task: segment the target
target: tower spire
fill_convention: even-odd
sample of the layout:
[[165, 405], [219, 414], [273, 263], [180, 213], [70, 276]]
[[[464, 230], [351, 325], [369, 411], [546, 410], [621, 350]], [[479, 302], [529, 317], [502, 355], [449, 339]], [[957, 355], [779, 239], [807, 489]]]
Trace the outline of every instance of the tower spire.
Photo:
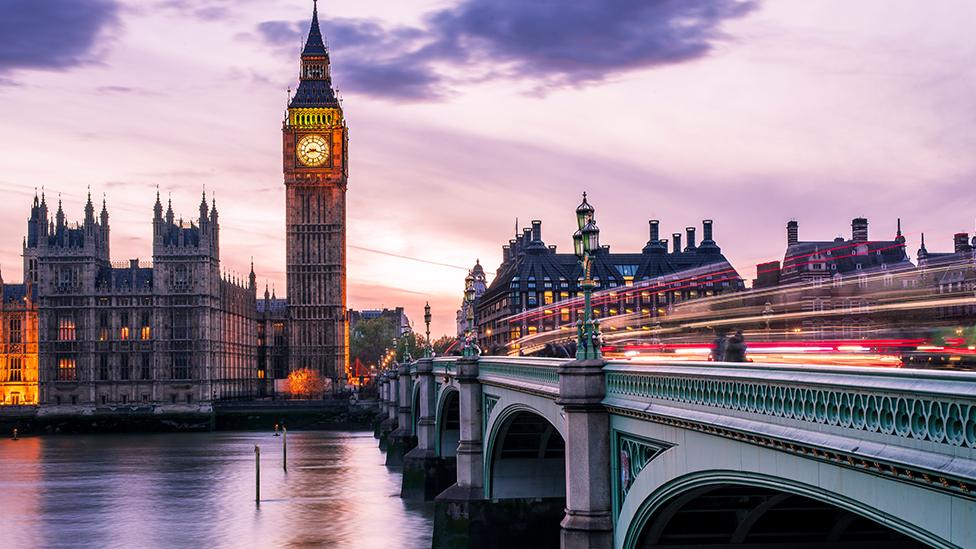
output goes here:
[[302, 56], [324, 56], [328, 55], [324, 43], [319, 24], [317, 10], [317, 0], [313, 0], [313, 14], [309, 33], [304, 47], [302, 52]]

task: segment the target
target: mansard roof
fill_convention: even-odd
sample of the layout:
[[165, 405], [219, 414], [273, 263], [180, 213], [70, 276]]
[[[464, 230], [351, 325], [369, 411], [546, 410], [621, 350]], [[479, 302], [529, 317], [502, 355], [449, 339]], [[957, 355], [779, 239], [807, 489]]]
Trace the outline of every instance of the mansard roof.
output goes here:
[[[492, 301], [511, 291], [528, 291], [530, 281], [535, 283], [533, 290], [577, 290], [578, 281], [582, 275], [582, 269], [575, 254], [557, 253], [554, 248], [549, 248], [540, 240], [532, 241], [530, 232], [516, 237], [515, 249], [511, 251], [512, 257], [502, 263], [495, 278], [481, 299], [483, 303]], [[601, 248], [593, 256], [592, 275], [602, 289], [625, 286], [628, 277], [633, 281], [647, 280], [709, 265], [729, 270], [728, 276], [738, 278], [738, 274], [716, 247], [712, 246], [679, 253], [667, 253], [664, 248], [646, 247], [642, 253], [612, 253], [608, 247]], [[547, 281], [552, 283], [550, 288], [544, 287]]]
[[837, 266], [827, 268], [831, 274], [843, 274], [855, 271], [867, 271], [884, 267], [903, 266], [910, 265], [909, 259], [905, 251], [905, 245], [902, 240], [882, 241], [864, 241], [846, 240], [840, 237], [832, 241], [803, 241], [788, 245], [784, 258], [782, 270], [788, 273], [811, 262], [813, 256], [818, 255], [823, 258], [815, 261]]

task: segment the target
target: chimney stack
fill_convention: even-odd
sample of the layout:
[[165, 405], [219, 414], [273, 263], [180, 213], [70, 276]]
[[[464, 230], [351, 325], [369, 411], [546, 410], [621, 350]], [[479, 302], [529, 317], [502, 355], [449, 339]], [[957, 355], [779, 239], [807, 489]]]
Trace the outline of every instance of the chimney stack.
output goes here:
[[868, 242], [868, 219], [859, 217], [852, 220], [852, 240], [856, 242]]
[[788, 245], [793, 245], [798, 243], [798, 222], [795, 220], [790, 220], [787, 225], [787, 229]]
[[672, 233], [673, 249], [673, 253], [680, 253], [682, 249], [681, 244], [681, 233]]
[[956, 233], [954, 236], [954, 253], [961, 253], [968, 252], [972, 251], [969, 241], [969, 237], [968, 233]]
[[695, 238], [696, 228], [694, 227], [686, 227], [687, 242], [687, 246], [684, 251], [689, 252], [693, 252], [696, 248], [696, 242]]
[[542, 220], [534, 220], [531, 222], [532, 230], [531, 228], [532, 234], [532, 241], [538, 242], [542, 241], [541, 234], [541, 230]]
[[706, 219], [702, 221], [703, 225], [703, 242], [709, 241], [713, 241], [713, 221], [710, 219]]
[[667, 253], [668, 248], [668, 244], [669, 244], [667, 239], [661, 239], [659, 242], [665, 253]]
[[649, 242], [652, 243], [659, 241], [659, 220], [653, 219], [649, 221]]

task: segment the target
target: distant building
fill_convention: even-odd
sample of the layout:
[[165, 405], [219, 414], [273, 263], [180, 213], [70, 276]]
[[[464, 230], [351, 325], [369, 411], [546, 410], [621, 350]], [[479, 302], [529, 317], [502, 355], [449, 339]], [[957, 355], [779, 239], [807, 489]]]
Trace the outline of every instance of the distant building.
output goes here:
[[[542, 236], [542, 221], [536, 220], [502, 247], [502, 261], [493, 280], [476, 304], [479, 345], [487, 352], [505, 354], [518, 352], [516, 341], [548, 332], [574, 330], [578, 319], [582, 317], [582, 271], [575, 253], [558, 253], [555, 246], [546, 245]], [[671, 242], [660, 238], [658, 220], [650, 220], [649, 225], [649, 241], [639, 253], [614, 253], [604, 244], [594, 254], [593, 278], [602, 294], [594, 303], [594, 313], [599, 319], [628, 313], [653, 318], [667, 313], [668, 308], [679, 302], [745, 289], [743, 280], [729, 263], [714, 239], [712, 220], [703, 220], [701, 244], [696, 242], [696, 227], [686, 227], [684, 247], [681, 233], [673, 233]], [[580, 208], [593, 210], [585, 199]]]
[[787, 246], [782, 265], [777, 262], [764, 263], [757, 266], [757, 277], [754, 282], [755, 288], [795, 282], [829, 278], [838, 275], [845, 276], [871, 272], [877, 270], [897, 270], [912, 266], [905, 251], [905, 239], [902, 235], [899, 222], [895, 237], [891, 240], [868, 240], [868, 219], [855, 217], [852, 221], [851, 238], [846, 238], [839, 236], [831, 240], [800, 241], [798, 222], [792, 219], [787, 225]]
[[366, 320], [372, 320], [380, 318], [389, 321], [393, 329], [394, 337], [399, 337], [412, 331], [409, 319], [405, 313], [403, 307], [397, 307], [393, 309], [384, 308], [382, 309], [366, 309], [359, 311], [350, 309], [347, 315], [350, 322], [350, 331], [354, 332], [359, 322]]
[[[892, 240], [869, 240], [868, 219], [854, 218], [849, 239], [839, 236], [831, 240], [800, 240], [797, 220], [787, 222], [786, 247], [782, 264], [777, 261], [759, 264], [752, 291], [743, 296], [744, 302], [762, 311], [770, 320], [765, 323], [762, 337], [776, 339], [798, 334], [814, 339], [855, 339], [866, 337], [881, 326], [895, 326], [897, 319], [873, 312], [886, 291], [894, 291], [898, 275], [897, 285], [915, 286], [914, 268], [905, 251], [905, 239], [901, 232], [900, 219]], [[762, 292], [771, 288], [779, 288], [778, 292]]]
[[[944, 297], [976, 297], [976, 235], [970, 241], [968, 233], [960, 232], [953, 236], [953, 252], [929, 252], [926, 248], [924, 234], [917, 255], [919, 270], [919, 286], [929, 288], [938, 295]], [[942, 306], [937, 310], [938, 319], [944, 321], [955, 321], [962, 325], [972, 325], [976, 316], [976, 303]]]
[[[468, 276], [472, 277], [475, 292], [473, 302], [469, 303], [463, 293], [460, 306], [456, 313], [456, 334], [459, 339], [463, 337], [468, 327], [468, 315], [469, 309], [474, 308], [474, 326], [478, 326], [477, 308], [483, 294], [487, 291], [488, 287], [486, 280], [486, 273], [480, 263], [480, 260], [476, 260], [475, 266], [469, 271]], [[465, 285], [467, 282], [467, 277], [465, 277]]]

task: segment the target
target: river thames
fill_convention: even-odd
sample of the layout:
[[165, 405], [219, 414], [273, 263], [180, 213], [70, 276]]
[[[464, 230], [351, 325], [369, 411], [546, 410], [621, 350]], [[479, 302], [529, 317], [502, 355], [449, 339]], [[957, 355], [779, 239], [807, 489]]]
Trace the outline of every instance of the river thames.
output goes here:
[[[282, 471], [282, 439], [266, 433], [230, 432], [140, 435], [56, 435], [0, 441], [0, 508], [5, 516], [0, 545], [10, 548], [53, 547], [133, 548], [138, 547], [299, 547], [430, 548], [433, 504], [410, 504], [399, 499], [401, 473], [384, 465], [385, 457], [370, 432], [296, 431], [288, 434], [288, 472]], [[261, 446], [261, 502], [255, 506], [255, 444]]]

